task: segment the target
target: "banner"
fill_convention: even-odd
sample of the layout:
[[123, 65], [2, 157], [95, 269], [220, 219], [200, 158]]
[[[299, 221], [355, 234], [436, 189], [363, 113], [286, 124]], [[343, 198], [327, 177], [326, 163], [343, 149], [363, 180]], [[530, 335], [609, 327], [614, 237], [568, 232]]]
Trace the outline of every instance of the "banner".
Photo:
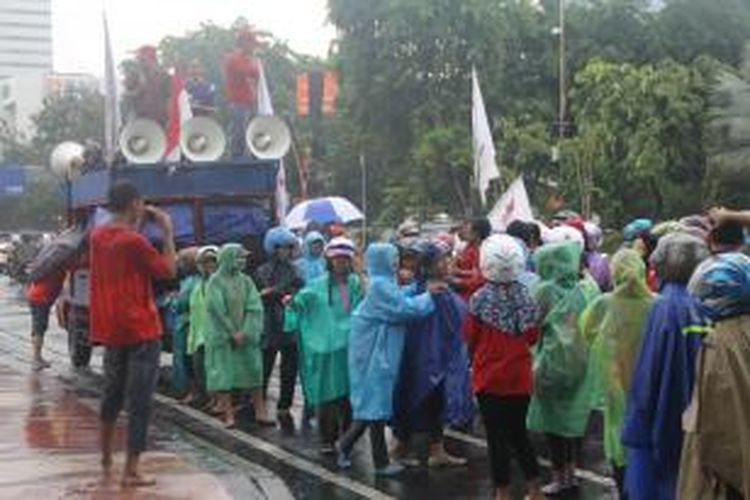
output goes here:
[[523, 178], [523, 176], [519, 176], [513, 182], [495, 205], [491, 212], [489, 213], [488, 218], [494, 230], [499, 231], [504, 231], [509, 224], [515, 220], [520, 220], [526, 222], [530, 222], [534, 220], [533, 214]]
[[[277, 218], [280, 224], [283, 224], [289, 209], [290, 202], [287, 188], [285, 168], [285, 163], [283, 157], [279, 161], [279, 169], [277, 175], [275, 199], [276, 211]], [[257, 107], [259, 115], [274, 115], [273, 105], [263, 66], [259, 61], [260, 76], [258, 84]]]

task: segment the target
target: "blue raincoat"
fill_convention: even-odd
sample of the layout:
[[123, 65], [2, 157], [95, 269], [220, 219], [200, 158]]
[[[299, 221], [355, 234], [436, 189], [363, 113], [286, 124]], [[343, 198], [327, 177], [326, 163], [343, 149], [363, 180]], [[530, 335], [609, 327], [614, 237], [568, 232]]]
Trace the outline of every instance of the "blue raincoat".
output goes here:
[[371, 245], [366, 252], [365, 259], [369, 281], [365, 297], [353, 314], [349, 353], [349, 369], [351, 389], [350, 398], [355, 419], [365, 421], [390, 420], [393, 410], [393, 393], [401, 362], [406, 332], [406, 323], [411, 320], [427, 316], [434, 311], [435, 305], [429, 292], [413, 296], [396, 285], [396, 274], [398, 259], [398, 250], [394, 245], [382, 243]]
[[316, 256], [312, 255], [311, 250], [312, 245], [316, 243], [321, 243], [325, 244], [325, 238], [319, 232], [313, 231], [305, 236], [303, 247], [302, 257], [295, 262], [302, 279], [307, 283], [309, 283], [321, 276], [326, 272], [326, 261], [323, 254]]
[[665, 284], [658, 299], [654, 303], [648, 315], [640, 352], [632, 379], [622, 433], [622, 440], [627, 449], [628, 459], [626, 489], [630, 499], [671, 500], [676, 498], [676, 484], [679, 468], [683, 437], [681, 418], [691, 399], [694, 382], [697, 353], [702, 342], [702, 336], [707, 330], [707, 323], [699, 311], [697, 301], [688, 292], [684, 285], [671, 282]]
[[[443, 411], [442, 420], [445, 424], [454, 425], [466, 424], [473, 419], [475, 411], [471, 386], [468, 352], [461, 336], [461, 328], [468, 308], [462, 299], [452, 292], [447, 292], [433, 297], [435, 304], [435, 311], [427, 317], [411, 321], [408, 325], [403, 356], [396, 390], [394, 424], [395, 430], [405, 433], [419, 424], [413, 421], [416, 411], [428, 396], [437, 389], [443, 393]], [[415, 289], [419, 292], [425, 291], [425, 283], [419, 283]]]

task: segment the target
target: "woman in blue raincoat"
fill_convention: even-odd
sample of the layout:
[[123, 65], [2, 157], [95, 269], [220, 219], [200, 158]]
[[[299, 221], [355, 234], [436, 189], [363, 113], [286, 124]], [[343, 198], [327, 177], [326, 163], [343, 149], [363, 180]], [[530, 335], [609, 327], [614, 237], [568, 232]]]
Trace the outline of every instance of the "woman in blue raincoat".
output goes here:
[[[394, 418], [394, 431], [401, 445], [396, 450], [407, 450], [410, 443], [421, 465], [439, 466], [464, 465], [467, 460], [449, 455], [444, 448], [443, 429], [445, 424], [464, 425], [472, 421], [475, 411], [471, 389], [468, 353], [461, 334], [461, 329], [467, 310], [465, 302], [452, 291], [434, 296], [435, 310], [429, 316], [408, 322], [404, 351], [396, 391]], [[443, 281], [448, 279], [450, 274], [449, 264], [450, 248], [438, 242], [423, 241], [418, 245], [419, 261], [414, 288], [416, 294], [425, 293], [429, 281]]]
[[353, 315], [349, 350], [350, 400], [355, 420], [350, 429], [337, 444], [338, 466], [345, 469], [352, 464], [349, 457], [354, 444], [369, 427], [373, 458], [377, 475], [390, 475], [400, 472], [403, 467], [389, 462], [384, 432], [386, 423], [393, 415], [393, 396], [404, 347], [406, 323], [410, 320], [426, 316], [434, 311], [434, 303], [430, 292], [443, 290], [445, 286], [429, 285], [426, 293], [414, 296], [397, 286], [396, 277], [399, 261], [398, 249], [392, 244], [380, 243], [369, 246], [364, 257], [369, 281], [364, 299]]
[[627, 402], [622, 434], [622, 441], [627, 450], [628, 464], [625, 481], [625, 489], [630, 500], [676, 500], [676, 486], [683, 440], [682, 415], [690, 402], [695, 378], [695, 365], [702, 338], [708, 330], [707, 321], [700, 311], [698, 301], [688, 293], [687, 284], [697, 265], [710, 255], [705, 241], [689, 234], [673, 233], [661, 238], [651, 260], [661, 284], [660, 294], [649, 312]]

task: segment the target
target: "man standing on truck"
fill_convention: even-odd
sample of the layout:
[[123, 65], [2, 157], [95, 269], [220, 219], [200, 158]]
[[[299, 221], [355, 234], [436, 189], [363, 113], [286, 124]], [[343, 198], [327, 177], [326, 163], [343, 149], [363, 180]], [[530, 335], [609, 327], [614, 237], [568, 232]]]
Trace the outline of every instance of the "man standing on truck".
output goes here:
[[[105, 346], [104, 364], [105, 384], [100, 409], [102, 465], [105, 475], [111, 471], [116, 419], [123, 405], [127, 404], [128, 417], [127, 436], [127, 452], [123, 480], [123, 487], [149, 486], [154, 482], [139, 473], [139, 457], [145, 450], [153, 396], [156, 386], [161, 348], [160, 342], [162, 328], [152, 289], [152, 280], [174, 278], [176, 271], [176, 257], [172, 223], [168, 214], [156, 208], [147, 206], [135, 186], [129, 182], [117, 182], [110, 189], [108, 195], [108, 208], [113, 218], [107, 223], [94, 229], [90, 237], [90, 320], [92, 341]], [[161, 255], [136, 229], [148, 218], [162, 231], [164, 246]]]

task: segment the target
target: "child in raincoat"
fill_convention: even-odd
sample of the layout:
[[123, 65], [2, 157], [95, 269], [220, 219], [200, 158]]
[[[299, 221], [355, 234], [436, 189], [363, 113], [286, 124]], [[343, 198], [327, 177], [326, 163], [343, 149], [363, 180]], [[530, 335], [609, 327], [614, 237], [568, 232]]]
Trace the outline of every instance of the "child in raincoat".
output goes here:
[[700, 311], [697, 300], [688, 293], [687, 284], [698, 264], [710, 256], [706, 242], [695, 236], [683, 233], [673, 233], [661, 238], [651, 259], [661, 284], [660, 293], [649, 312], [630, 388], [623, 425], [622, 440], [627, 449], [627, 472], [625, 480], [625, 489], [630, 500], [675, 500], [677, 478], [683, 441], [682, 416], [690, 401], [694, 385], [696, 361], [703, 337], [709, 329], [706, 319]]
[[230, 391], [239, 390], [250, 391], [256, 422], [263, 424], [274, 424], [267, 417], [262, 391], [263, 375], [262, 355], [260, 345], [263, 321], [263, 309], [260, 296], [252, 280], [243, 273], [248, 252], [239, 244], [225, 244], [218, 253], [218, 269], [209, 280], [206, 289], [206, 299], [205, 335], [207, 390], [218, 393], [218, 405], [223, 414], [225, 426], [232, 428], [235, 424], [235, 414]]
[[351, 387], [350, 401], [353, 409], [354, 422], [348, 431], [337, 443], [337, 463], [340, 468], [351, 467], [350, 455], [352, 447], [369, 427], [373, 458], [377, 475], [391, 475], [402, 471], [402, 466], [390, 463], [384, 435], [385, 427], [393, 412], [393, 394], [402, 356], [406, 322], [430, 314], [434, 309], [434, 303], [430, 293], [444, 290], [444, 286], [431, 284], [426, 292], [414, 297], [398, 287], [396, 280], [399, 262], [398, 250], [393, 244], [380, 243], [370, 245], [366, 251], [365, 262], [368, 275], [367, 291], [364, 299], [353, 314], [349, 353], [349, 371]]
[[301, 372], [306, 405], [317, 409], [322, 453], [333, 453], [335, 441], [349, 427], [351, 420], [351, 407], [349, 401], [348, 355], [351, 314], [361, 300], [360, 279], [352, 270], [352, 262], [355, 252], [355, 245], [347, 238], [335, 238], [326, 246], [325, 253], [328, 263], [328, 272], [307, 284], [294, 298], [288, 306], [298, 320], [301, 357]]
[[583, 244], [573, 241], [548, 244], [537, 249], [534, 258], [541, 282], [532, 292], [539, 305], [542, 317], [541, 337], [534, 350], [533, 372], [534, 376], [534, 392], [531, 400], [527, 422], [530, 430], [546, 434], [553, 465], [553, 481], [542, 489], [545, 494], [555, 495], [576, 486], [574, 472], [591, 409], [591, 389], [588, 374], [588, 348], [579, 328], [579, 320], [584, 310], [600, 294], [593, 280], [581, 277], [581, 259]]
[[216, 270], [217, 262], [218, 247], [212, 246], [206, 246], [199, 250], [196, 257], [196, 262], [199, 273], [199, 280], [193, 288], [190, 298], [190, 322], [187, 343], [187, 353], [191, 356], [193, 367], [193, 391], [198, 407], [207, 404], [205, 359], [205, 339], [206, 317], [206, 307], [205, 303], [207, 283]]
[[305, 235], [303, 243], [302, 255], [295, 263], [298, 269], [299, 274], [305, 283], [309, 283], [318, 278], [326, 273], [326, 260], [324, 253], [326, 241], [322, 234], [316, 231], [311, 231]]
[[614, 255], [611, 265], [614, 290], [599, 297], [585, 311], [582, 318], [582, 333], [591, 347], [591, 362], [594, 385], [604, 401], [604, 451], [615, 472], [615, 478], [620, 496], [624, 495], [623, 485], [627, 460], [620, 436], [625, 412], [625, 402], [630, 387], [636, 359], [641, 343], [643, 329], [653, 298], [646, 282], [646, 267], [640, 254], [633, 250], [623, 248]]

